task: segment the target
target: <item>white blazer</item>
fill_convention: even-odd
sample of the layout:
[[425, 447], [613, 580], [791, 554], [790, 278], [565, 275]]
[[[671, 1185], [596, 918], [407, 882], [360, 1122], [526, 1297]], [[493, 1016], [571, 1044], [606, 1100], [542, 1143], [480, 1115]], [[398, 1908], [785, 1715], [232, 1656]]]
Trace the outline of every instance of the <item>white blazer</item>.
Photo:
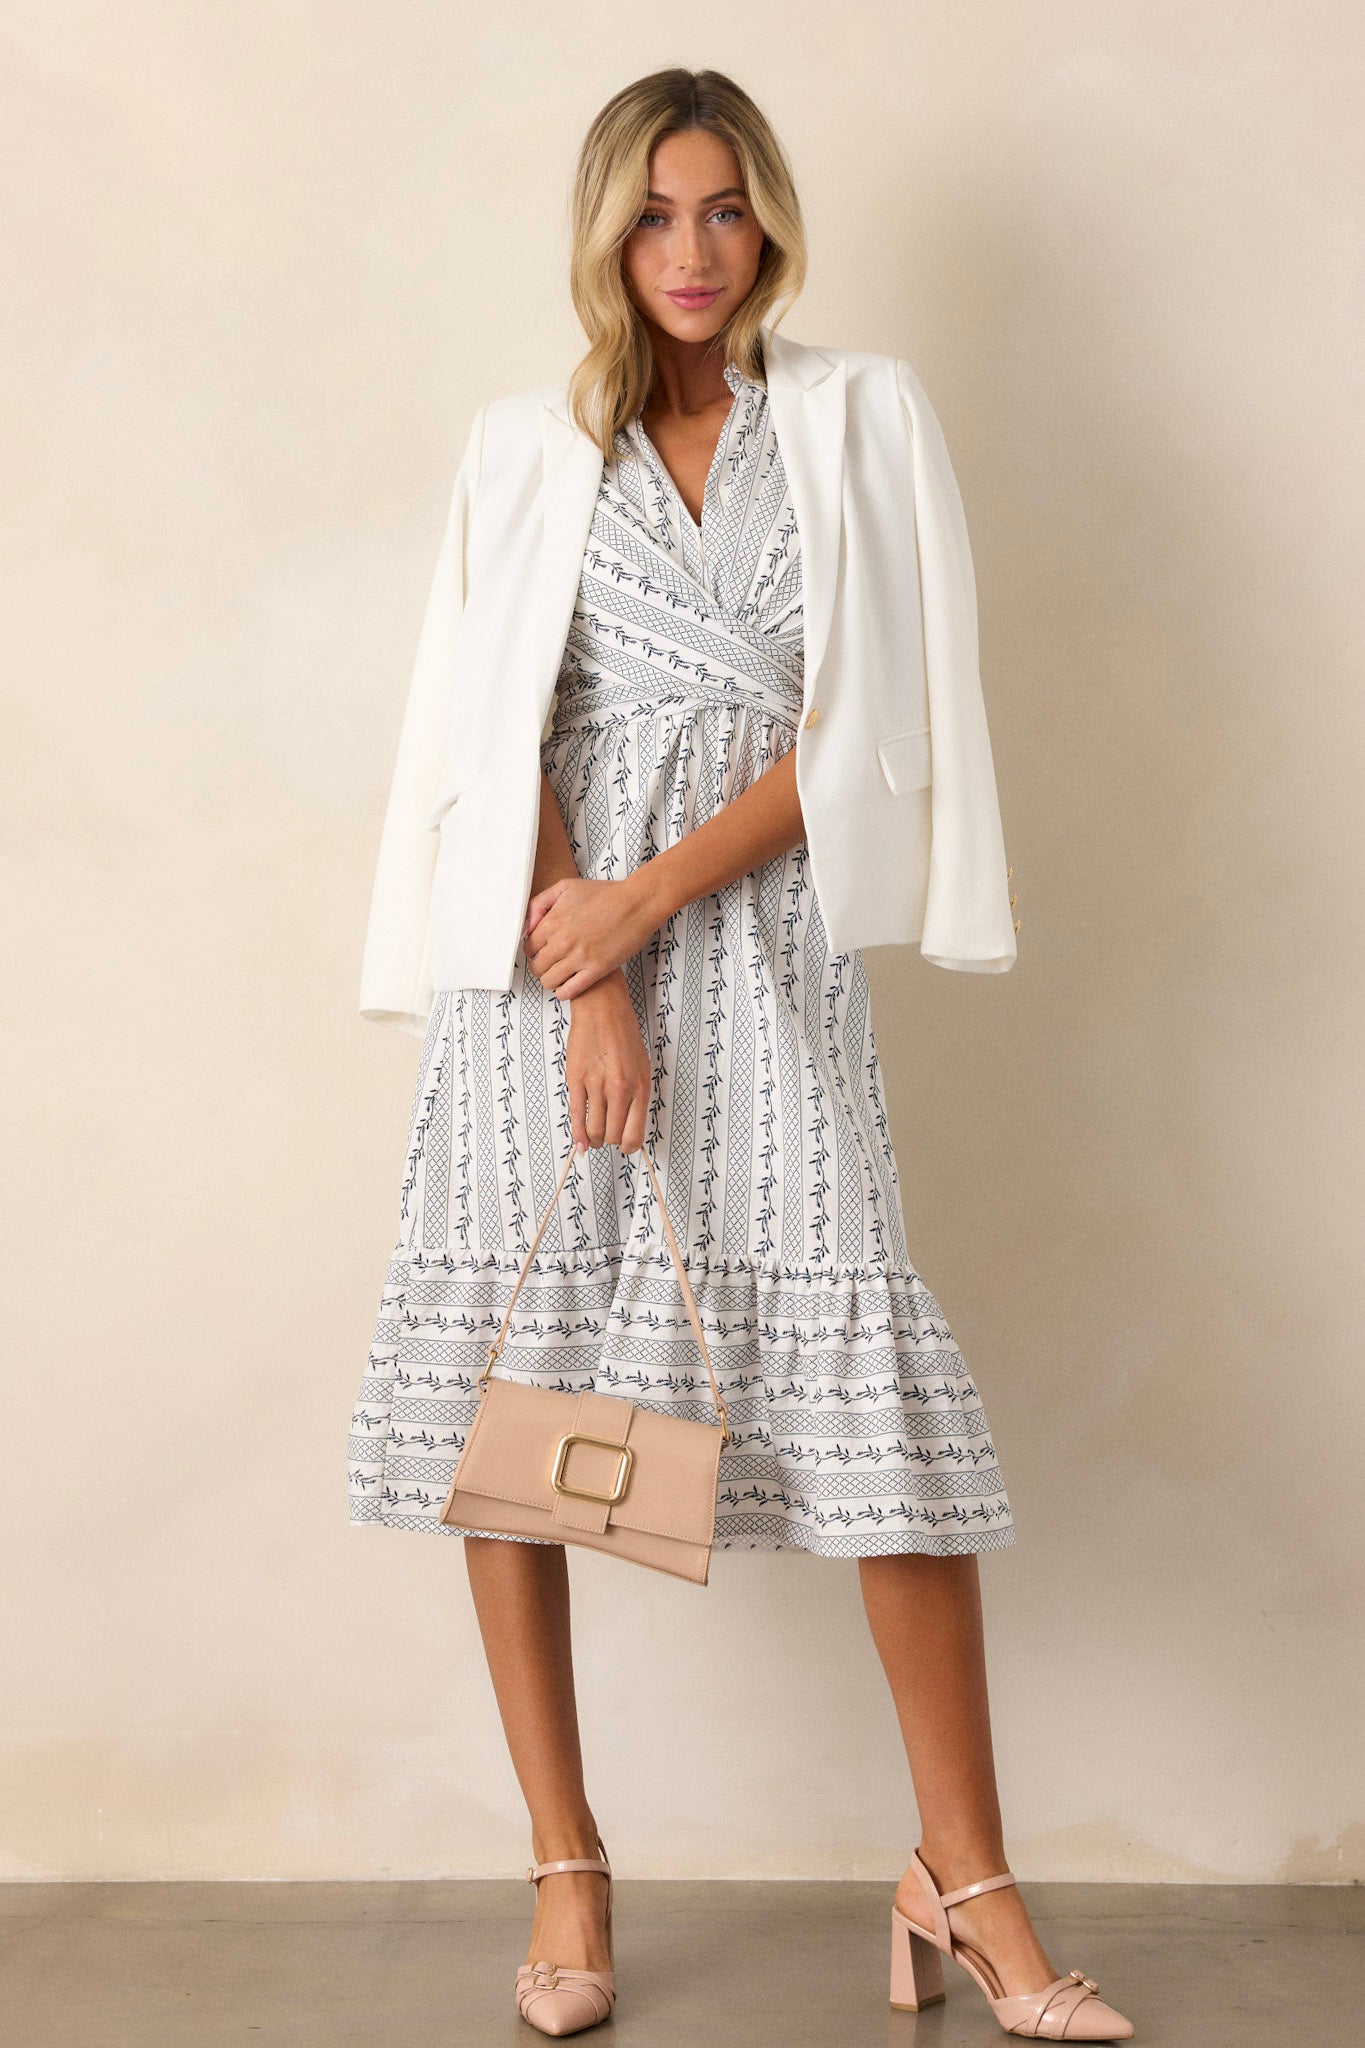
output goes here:
[[[996, 973], [1012, 967], [1017, 952], [993, 762], [979, 676], [975, 580], [961, 500], [938, 420], [911, 368], [892, 356], [796, 343], [765, 325], [761, 336], [769, 401], [801, 537], [805, 649], [803, 706], [794, 748], [811, 874], [832, 951], [918, 942], [922, 957], [944, 968]], [[599, 448], [568, 419], [567, 384], [496, 398], [476, 413], [458, 473], [410, 684], [380, 843], [362, 966], [360, 1008], [365, 1017], [423, 1033], [436, 988], [509, 988], [519, 951], [538, 838], [541, 740], [547, 735], [603, 464]]]

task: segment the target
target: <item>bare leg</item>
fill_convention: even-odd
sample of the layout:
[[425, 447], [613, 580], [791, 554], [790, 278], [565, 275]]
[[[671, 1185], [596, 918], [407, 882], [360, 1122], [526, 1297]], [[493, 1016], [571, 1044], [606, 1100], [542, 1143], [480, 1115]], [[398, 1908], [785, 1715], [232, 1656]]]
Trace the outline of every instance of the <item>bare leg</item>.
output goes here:
[[[912, 1775], [921, 1826], [920, 1857], [943, 1893], [1007, 1869], [992, 1751], [977, 1557], [904, 1554], [859, 1558], [861, 1589], [873, 1638], [889, 1682]], [[1006, 1993], [1040, 1989], [1059, 1975], [1040, 1944], [1017, 1887], [1009, 1885], [948, 1908], [953, 1935], [988, 1960]], [[895, 1894], [898, 1909], [924, 1926], [931, 1925], [918, 1882], [908, 1867]]]
[[[532, 1854], [535, 1861], [597, 1855], [597, 1825], [585, 1794], [572, 1664], [568, 1565], [563, 1545], [466, 1536], [464, 1544], [468, 1576], [506, 1740], [531, 1819]], [[547, 1875], [536, 1887], [536, 1912], [525, 1962], [548, 1959], [569, 1968], [604, 1969], [610, 1966], [605, 1943], [606, 1878], [590, 1871]]]

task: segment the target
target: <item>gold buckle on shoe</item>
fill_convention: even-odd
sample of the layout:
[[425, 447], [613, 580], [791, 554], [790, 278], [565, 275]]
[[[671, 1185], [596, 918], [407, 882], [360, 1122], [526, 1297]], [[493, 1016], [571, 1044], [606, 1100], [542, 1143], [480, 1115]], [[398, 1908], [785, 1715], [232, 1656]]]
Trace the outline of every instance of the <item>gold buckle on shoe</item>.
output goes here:
[[1076, 1969], [1071, 1969], [1068, 1974], [1081, 1983], [1092, 1993], [1097, 1993], [1099, 1988], [1097, 1980], [1092, 1980]]
[[[619, 1502], [623, 1496], [633, 1457], [633, 1447], [578, 1432], [569, 1432], [559, 1440], [551, 1474], [551, 1485], [557, 1493], [609, 1505]], [[621, 1461], [613, 1491], [609, 1493], [577, 1488], [566, 1483], [562, 1477], [569, 1446], [576, 1442], [591, 1444], [616, 1452]]]

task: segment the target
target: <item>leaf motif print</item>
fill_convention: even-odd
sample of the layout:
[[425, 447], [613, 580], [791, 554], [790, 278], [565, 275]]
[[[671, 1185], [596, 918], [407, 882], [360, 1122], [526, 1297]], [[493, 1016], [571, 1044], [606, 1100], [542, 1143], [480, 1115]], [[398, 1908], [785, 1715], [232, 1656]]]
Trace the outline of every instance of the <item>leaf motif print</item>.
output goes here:
[[[645, 1124], [735, 1434], [720, 1457], [715, 1549], [797, 1549], [824, 1556], [984, 1551], [1014, 1544], [1014, 1522], [981, 1397], [937, 1300], [910, 1262], [863, 961], [858, 951], [830, 955], [805, 843], [670, 916], [624, 969], [652, 1072]], [[602, 879], [626, 875], [714, 815], [793, 746], [802, 705], [804, 660], [800, 538], [763, 384], [728, 370], [733, 405], [710, 466], [698, 528], [637, 420], [619, 432], [602, 477], [541, 759], [560, 803], [579, 872]], [[478, 1404], [478, 1376], [573, 1138], [564, 1080], [570, 1007], [547, 995], [520, 959], [509, 990], [438, 990], [421, 1052], [400, 1189], [399, 1221], [349, 1435], [350, 1515], [355, 1522], [456, 1536], [437, 1517]], [[709, 1388], [676, 1284], [648, 1176], [637, 1158], [600, 1147], [570, 1174], [520, 1292], [498, 1372], [560, 1392], [589, 1388], [692, 1419], [711, 1419]]]

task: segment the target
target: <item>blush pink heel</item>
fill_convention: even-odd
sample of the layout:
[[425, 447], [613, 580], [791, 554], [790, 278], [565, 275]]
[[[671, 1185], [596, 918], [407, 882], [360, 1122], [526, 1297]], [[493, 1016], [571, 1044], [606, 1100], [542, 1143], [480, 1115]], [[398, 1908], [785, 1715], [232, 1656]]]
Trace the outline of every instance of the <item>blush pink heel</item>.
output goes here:
[[1036, 1991], [1006, 1996], [985, 1957], [952, 1938], [946, 1908], [979, 1893], [1017, 1882], [1009, 1871], [942, 1894], [917, 1854], [912, 1853], [911, 1864], [933, 1919], [932, 1933], [901, 1913], [893, 1902], [890, 2003], [898, 2009], [916, 2011], [945, 1997], [941, 1955], [946, 1954], [963, 1967], [981, 1989], [1003, 2031], [1020, 2037], [1069, 2042], [1122, 2040], [1134, 2035], [1131, 2023], [1097, 1996], [1098, 1983], [1075, 1970]]
[[[516, 2004], [522, 2017], [544, 2034], [555, 2036], [569, 2035], [600, 2023], [610, 2017], [616, 1998], [614, 1965], [603, 1972], [565, 1967], [544, 1959], [519, 1966], [516, 1979]], [[537, 1884], [543, 1876], [560, 1871], [597, 1870], [607, 1874], [605, 1927], [608, 1955], [614, 1959], [612, 1935], [612, 1876], [605, 1849], [599, 1835], [597, 1858], [575, 1858], [531, 1864], [526, 1879]]]

